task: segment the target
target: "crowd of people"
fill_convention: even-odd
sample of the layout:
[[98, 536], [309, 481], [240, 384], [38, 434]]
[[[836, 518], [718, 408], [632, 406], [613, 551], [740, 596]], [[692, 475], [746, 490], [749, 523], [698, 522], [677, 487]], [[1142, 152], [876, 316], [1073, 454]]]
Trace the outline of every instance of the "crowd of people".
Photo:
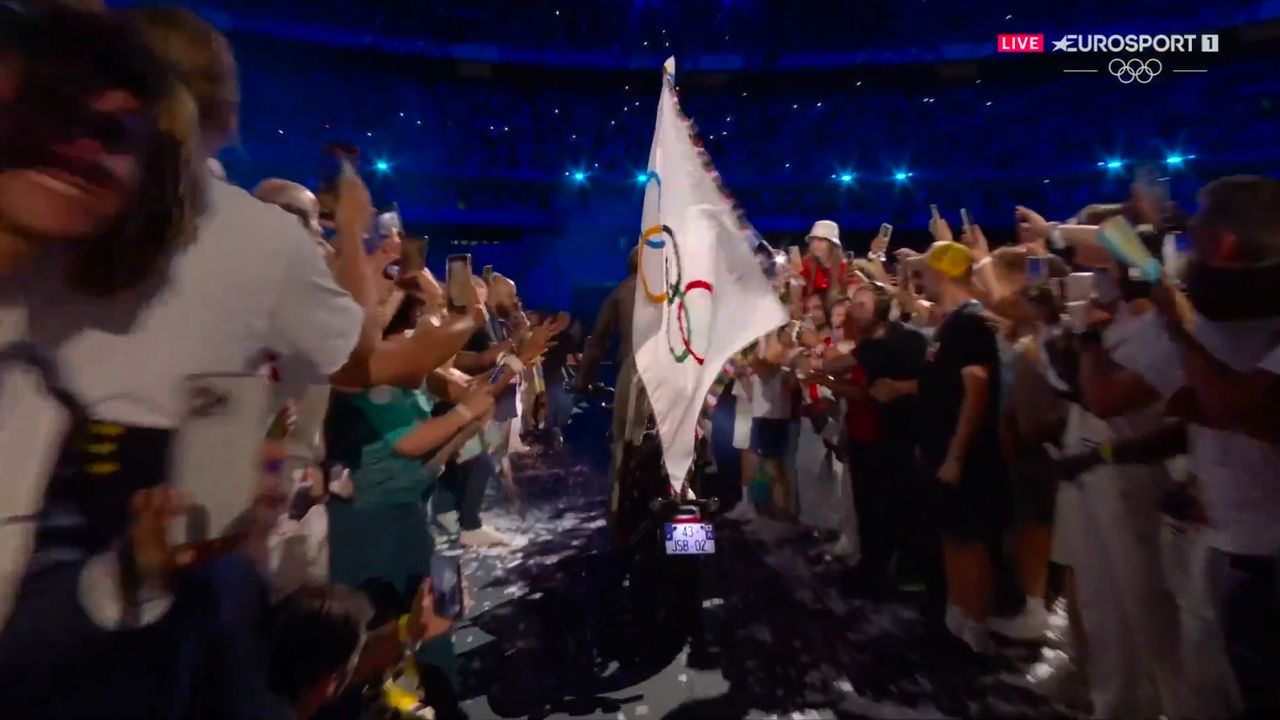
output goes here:
[[[1259, 176], [1231, 176], [1203, 188], [1198, 213], [1186, 225], [1141, 184], [1126, 203], [1091, 205], [1066, 223], [1051, 223], [1025, 206], [1016, 209], [1017, 244], [992, 249], [979, 226], [965, 223], [958, 238], [937, 210], [929, 224], [935, 242], [924, 253], [890, 247], [890, 226], [872, 240], [866, 257], [844, 252], [835, 222], [815, 222], [802, 257], [759, 247], [762, 261], [793, 321], [747, 349], [727, 369], [737, 401], [732, 435], [742, 455], [742, 498], [726, 517], [754, 525], [762, 517], [825, 531], [836, 539], [826, 553], [855, 565], [858, 593], [874, 599], [922, 581], [924, 618], [948, 650], [993, 653], [993, 635], [1019, 641], [1044, 641], [1049, 628], [1051, 566], [1062, 568], [1056, 592], [1067, 598], [1073, 663], [1086, 683], [1094, 717], [1190, 717], [1271, 716], [1278, 707], [1274, 681], [1280, 659], [1276, 515], [1280, 508], [1276, 474], [1277, 347], [1280, 317], [1263, 288], [1280, 261], [1280, 182]], [[1110, 250], [1104, 222], [1113, 217], [1138, 226], [1145, 251], [1166, 261], [1162, 278], [1140, 274]], [[998, 617], [1000, 569], [1007, 569], [1023, 595], [1011, 614]]]
[[[524, 313], [514, 282], [498, 272], [459, 273], [446, 292], [393, 214], [376, 215], [367, 189], [350, 164], [344, 165], [324, 214], [315, 192], [287, 179], [266, 179], [251, 193], [224, 180], [214, 157], [235, 135], [239, 114], [238, 69], [219, 31], [185, 8], [155, 7], [120, 13], [36, 3], [3, 7], [0, 57], [0, 285], [5, 353], [0, 432], [5, 479], [0, 599], [0, 713], [7, 717], [353, 717], [372, 702], [396, 713], [429, 703], [438, 718], [458, 715], [450, 626], [462, 613], [457, 553], [513, 541], [485, 525], [479, 511], [488, 485], [499, 480], [519, 500], [509, 456], [524, 437], [544, 431], [554, 443], [571, 410], [562, 388], [576, 360], [568, 315]], [[236, 419], [260, 427], [262, 481], [246, 493], [166, 479], [190, 448], [185, 423], [253, 401], [217, 381], [259, 378], [269, 415]], [[246, 509], [214, 537], [174, 535], [188, 508], [230, 501]], [[219, 441], [195, 456], [237, 468], [233, 445]], [[191, 378], [213, 379], [214, 399], [196, 393]], [[389, 672], [401, 685], [382, 689]]]
[[[441, 284], [393, 213], [378, 215], [363, 180], [347, 162], [324, 193], [278, 177], [247, 191], [221, 177], [215, 157], [237, 136], [241, 102], [236, 63], [226, 38], [190, 10], [161, 6], [119, 12], [37, 1], [0, 5], [0, 577], [0, 716], [53, 718], [342, 718], [373, 711], [460, 717], [451, 628], [466, 606], [454, 563], [459, 554], [512, 541], [484, 523], [480, 505], [495, 480], [521, 504], [510, 456], [534, 432], [556, 444], [574, 406], [570, 388], [587, 389], [614, 333], [622, 337], [612, 440], [615, 473], [647, 419], [630, 346], [637, 266], [608, 299], [588, 339], [567, 314], [526, 312], [511, 278], [453, 265]], [[1120, 204], [1093, 204], [1062, 224], [1018, 206], [1015, 244], [994, 249], [965, 214], [958, 236], [935, 208], [926, 253], [895, 247], [887, 224], [863, 256], [845, 252], [836, 222], [815, 222], [800, 253], [778, 254], [761, 242], [756, 251], [793, 320], [742, 351], [726, 369], [744, 495], [726, 517], [750, 525], [761, 517], [833, 531], [830, 553], [857, 565], [860, 593], [883, 599], [909, 578], [925, 583], [925, 622], [959, 652], [990, 653], [993, 634], [1033, 641], [1046, 631], [1052, 565], [1063, 566], [1075, 665], [1085, 671], [1095, 717], [1217, 717], [1280, 714], [1280, 484], [1280, 379], [1280, 309], [1273, 298], [1280, 258], [1280, 184], [1269, 178], [1233, 175], [1205, 186], [1196, 215], [1185, 223], [1146, 185]], [[190, 417], [233, 410], [238, 396], [194, 393], [191, 378], [263, 378], [261, 478], [246, 494], [233, 531], [192, 542], [175, 541], [173, 522], [201, 489], [167, 475]], [[1108, 233], [1113, 221], [1125, 221], [1166, 272], [1154, 275]], [[994, 613], [998, 568], [1010, 567], [1025, 600], [1015, 616]]]

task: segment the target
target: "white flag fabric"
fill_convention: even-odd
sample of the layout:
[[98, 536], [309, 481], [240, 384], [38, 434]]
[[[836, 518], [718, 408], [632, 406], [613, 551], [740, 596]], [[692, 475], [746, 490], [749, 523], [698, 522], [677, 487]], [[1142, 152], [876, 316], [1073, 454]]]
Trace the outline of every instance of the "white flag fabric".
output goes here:
[[636, 366], [655, 416], [670, 482], [678, 489], [694, 459], [695, 429], [707, 395], [726, 361], [750, 343], [787, 322], [788, 316], [763, 272], [753, 250], [752, 230], [723, 188], [707, 154], [695, 140], [695, 130], [681, 112], [674, 88], [674, 58], [664, 65], [663, 81], [650, 157], [641, 228], [639, 272], [633, 321], [633, 343]]

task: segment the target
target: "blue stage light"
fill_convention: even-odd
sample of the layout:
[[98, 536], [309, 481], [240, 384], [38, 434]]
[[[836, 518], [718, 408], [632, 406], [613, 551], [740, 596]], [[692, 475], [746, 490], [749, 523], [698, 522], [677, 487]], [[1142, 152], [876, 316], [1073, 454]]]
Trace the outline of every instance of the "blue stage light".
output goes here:
[[587, 177], [587, 173], [581, 171], [573, 172], [572, 176], [575, 182], [580, 183], [584, 183]]
[[1107, 160], [1104, 165], [1107, 169], [1112, 170], [1117, 170], [1123, 168], [1124, 164], [1124, 160], [1118, 159], [1114, 159], [1110, 160]]
[[386, 174], [390, 172], [392, 167], [391, 163], [386, 160], [375, 160], [374, 167], [375, 171], [381, 174]]
[[900, 182], [904, 182], [913, 176], [913, 173], [908, 171], [897, 171], [894, 175], [895, 181]]
[[639, 184], [646, 184], [650, 178], [650, 174], [646, 172], [642, 172], [636, 174], [636, 182]]
[[839, 176], [839, 181], [843, 184], [850, 184], [855, 179], [856, 175], [855, 173], [844, 173]]

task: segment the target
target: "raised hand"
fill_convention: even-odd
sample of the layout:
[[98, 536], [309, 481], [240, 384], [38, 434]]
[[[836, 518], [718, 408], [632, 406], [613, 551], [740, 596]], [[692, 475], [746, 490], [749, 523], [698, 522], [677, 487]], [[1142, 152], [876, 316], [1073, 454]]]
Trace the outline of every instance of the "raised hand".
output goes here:
[[415, 595], [409, 615], [407, 630], [407, 640], [411, 646], [443, 636], [451, 630], [454, 624], [453, 620], [439, 615], [435, 612], [432, 590], [432, 581], [428, 578], [423, 581]]
[[351, 238], [358, 244], [371, 229], [374, 217], [374, 208], [368, 189], [358, 174], [348, 161], [343, 161], [343, 169], [338, 180], [338, 196], [334, 214], [334, 223], [340, 237]]
[[929, 229], [931, 234], [935, 242], [952, 242], [954, 237], [949, 225], [944, 218], [940, 218], [930, 220]]
[[550, 340], [558, 333], [554, 321], [548, 321], [532, 328], [520, 344], [519, 352], [521, 361], [527, 364], [534, 362], [555, 344]]
[[1015, 206], [1015, 218], [1017, 225], [1017, 235], [1020, 243], [1048, 239], [1051, 232], [1051, 227], [1046, 219], [1035, 211], [1023, 206]]
[[487, 384], [478, 384], [468, 391], [467, 395], [462, 398], [458, 405], [466, 410], [471, 418], [479, 418], [493, 411], [495, 402], [494, 397]]
[[962, 241], [974, 254], [975, 262], [983, 260], [990, 256], [990, 251], [989, 244], [979, 225], [974, 224], [969, 226], [969, 231], [962, 237]]
[[180, 514], [184, 503], [175, 491], [165, 486], [139, 490], [131, 497], [130, 506], [132, 521], [129, 528], [129, 538], [139, 575], [144, 584], [157, 584], [166, 588], [175, 565], [167, 533], [168, 521]]

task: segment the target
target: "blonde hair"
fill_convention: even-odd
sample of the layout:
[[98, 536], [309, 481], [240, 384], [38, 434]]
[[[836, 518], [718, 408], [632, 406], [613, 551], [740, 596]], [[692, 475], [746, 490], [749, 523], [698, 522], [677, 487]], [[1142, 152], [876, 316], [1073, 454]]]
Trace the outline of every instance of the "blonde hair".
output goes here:
[[228, 41], [217, 29], [190, 10], [174, 6], [155, 6], [131, 10], [148, 45], [167, 64], [190, 93], [197, 109], [200, 128], [209, 146], [228, 140], [234, 133], [241, 99], [237, 67]]

